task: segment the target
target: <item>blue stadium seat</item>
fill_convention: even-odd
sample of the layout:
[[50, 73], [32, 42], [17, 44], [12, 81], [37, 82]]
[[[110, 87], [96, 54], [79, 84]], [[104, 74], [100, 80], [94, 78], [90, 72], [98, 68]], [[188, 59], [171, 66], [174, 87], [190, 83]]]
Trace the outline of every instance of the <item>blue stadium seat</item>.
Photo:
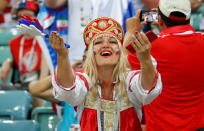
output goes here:
[[8, 46], [9, 41], [13, 38], [18, 36], [20, 34], [17, 30], [16, 28], [12, 28], [10, 29], [4, 30], [0, 30], [0, 46]]
[[0, 120], [0, 130], [3, 131], [40, 131], [40, 127], [39, 123], [33, 120], [13, 120], [15, 121], [11, 120]]
[[61, 131], [62, 120], [58, 121], [58, 122], [55, 128], [55, 131]]
[[20, 90], [16, 90], [14, 91], [0, 91], [0, 119], [19, 120], [25, 120], [27, 119], [29, 110], [31, 109], [32, 97], [27, 91]]
[[[12, 57], [9, 46], [0, 46], [0, 68], [2, 66], [3, 62], [9, 58], [10, 59], [12, 59]], [[14, 70], [11, 70], [11, 71], [8, 78], [7, 79], [6, 83], [9, 84], [11, 82], [12, 72]], [[0, 83], [2, 83], [2, 81], [0, 78]]]
[[[10, 29], [4, 30], [0, 30], [0, 68], [2, 64], [7, 58], [13, 59], [12, 58], [12, 56], [10, 52], [9, 45], [9, 41], [13, 38], [19, 36], [17, 35], [21, 35], [20, 34], [17, 30], [16, 28], [12, 28]], [[10, 83], [11, 81], [11, 74], [13, 73], [10, 73], [9, 77], [6, 82], [6, 84]], [[0, 78], [0, 83], [2, 83], [1, 79]]]
[[0, 46], [0, 53], [1, 51], [0, 56], [0, 66], [1, 66], [3, 62], [9, 58], [10, 59], [12, 59], [12, 57], [9, 46]]
[[46, 107], [52, 107], [51, 102], [50, 102], [46, 100], [44, 100], [43, 103], [43, 105], [41, 106]]
[[62, 119], [58, 118], [57, 114], [53, 111], [52, 107], [36, 107], [36, 108], [32, 110], [32, 114], [31, 117], [32, 119], [37, 121], [39, 122], [41, 131], [52, 131], [56, 128], [58, 123], [58, 122]]

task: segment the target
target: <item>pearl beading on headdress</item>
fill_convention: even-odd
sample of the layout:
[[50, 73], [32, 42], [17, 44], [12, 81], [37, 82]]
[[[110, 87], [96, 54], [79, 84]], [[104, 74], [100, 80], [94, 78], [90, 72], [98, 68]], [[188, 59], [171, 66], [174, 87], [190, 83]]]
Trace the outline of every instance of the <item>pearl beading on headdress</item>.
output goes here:
[[121, 26], [118, 22], [111, 18], [105, 17], [100, 17], [102, 18], [98, 18], [90, 22], [87, 26], [84, 31], [84, 41], [87, 47], [94, 38], [95, 41], [95, 37], [100, 36], [102, 35], [100, 34], [110, 34], [110, 36], [113, 36], [122, 43], [123, 41], [124, 34]]

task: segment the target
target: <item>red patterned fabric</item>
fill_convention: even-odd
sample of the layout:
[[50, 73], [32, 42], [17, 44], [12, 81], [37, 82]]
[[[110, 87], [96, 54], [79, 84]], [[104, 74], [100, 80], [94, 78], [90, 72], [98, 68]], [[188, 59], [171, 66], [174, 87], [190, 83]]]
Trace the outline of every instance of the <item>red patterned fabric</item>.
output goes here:
[[[130, 108], [120, 112], [120, 131], [142, 131], [141, 126], [136, 113], [133, 107], [131, 108]], [[97, 110], [86, 108], [85, 108], [83, 112], [80, 125], [81, 125], [81, 131], [98, 131], [97, 122]]]
[[89, 89], [89, 85], [88, 82], [84, 76], [76, 72], [75, 76], [76, 74], [79, 78], [80, 76], [80, 79], [84, 81], [86, 88]]
[[[18, 70], [19, 68], [19, 60], [20, 46], [20, 42], [23, 36], [22, 34], [21, 36], [19, 36], [11, 40], [9, 44], [10, 48], [13, 58], [14, 62], [17, 64]], [[31, 70], [29, 72], [40, 70], [41, 62], [41, 58], [42, 52], [40, 47], [37, 41], [35, 42], [37, 42], [34, 48], [34, 54], [33, 59], [30, 66], [32, 66]], [[26, 72], [26, 68], [24, 63], [26, 62], [30, 51], [32, 47], [33, 42], [33, 38], [31, 39], [25, 39], [23, 49], [23, 56], [22, 60], [23, 60], [22, 70], [22, 74], [25, 74]]]
[[121, 41], [122, 44], [123, 42], [124, 35], [123, 30], [121, 26], [118, 22], [111, 18], [105, 17], [100, 17], [102, 18], [98, 18], [90, 22], [86, 27], [84, 31], [83, 38], [84, 36], [84, 41], [87, 47], [88, 47], [88, 44], [89, 46], [91, 40], [95, 37], [101, 34], [106, 34], [106, 33], [110, 34], [114, 36], [120, 41]]

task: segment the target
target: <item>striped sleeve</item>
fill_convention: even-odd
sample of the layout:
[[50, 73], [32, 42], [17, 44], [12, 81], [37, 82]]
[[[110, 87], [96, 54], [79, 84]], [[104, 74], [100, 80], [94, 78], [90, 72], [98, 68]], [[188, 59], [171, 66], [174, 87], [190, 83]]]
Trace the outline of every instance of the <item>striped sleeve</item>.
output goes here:
[[127, 87], [128, 85], [127, 89], [129, 93], [128, 93], [131, 98], [132, 96], [131, 101], [136, 104], [139, 104], [134, 102], [141, 102], [143, 104], [148, 104], [150, 103], [161, 93], [162, 87], [161, 77], [159, 73], [158, 72], [155, 80], [155, 85], [149, 90], [144, 90], [142, 87], [141, 82], [140, 71], [130, 71], [128, 74], [127, 83], [128, 81]]
[[80, 72], [76, 72], [75, 75], [74, 82], [72, 86], [70, 87], [64, 87], [58, 83], [57, 79], [56, 78], [56, 74], [52, 77], [53, 93], [54, 97], [59, 100], [62, 101], [64, 101], [68, 103], [73, 106], [77, 106], [82, 103], [83, 103], [84, 100], [88, 89], [89, 89], [90, 85], [89, 79], [87, 75], [84, 73]]

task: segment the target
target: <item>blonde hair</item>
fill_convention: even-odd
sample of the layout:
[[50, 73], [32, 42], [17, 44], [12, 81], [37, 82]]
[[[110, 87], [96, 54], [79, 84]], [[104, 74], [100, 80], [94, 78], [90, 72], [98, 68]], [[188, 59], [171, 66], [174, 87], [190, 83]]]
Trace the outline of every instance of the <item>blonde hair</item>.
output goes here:
[[115, 36], [108, 34], [102, 34], [91, 41], [88, 48], [87, 57], [83, 66], [83, 68], [85, 72], [89, 77], [92, 85], [92, 87], [89, 91], [93, 92], [91, 93], [94, 98], [97, 98], [98, 94], [97, 83], [98, 85], [98, 75], [95, 58], [93, 52], [93, 41], [102, 36], [106, 36], [113, 37], [117, 40], [119, 46], [120, 54], [119, 60], [114, 69], [113, 74], [112, 76], [114, 81], [116, 81], [115, 88], [115, 90], [118, 95], [118, 96], [122, 98], [127, 93], [126, 90], [126, 78], [128, 69], [127, 67], [129, 66], [126, 57], [125, 59], [124, 49], [121, 43]]

